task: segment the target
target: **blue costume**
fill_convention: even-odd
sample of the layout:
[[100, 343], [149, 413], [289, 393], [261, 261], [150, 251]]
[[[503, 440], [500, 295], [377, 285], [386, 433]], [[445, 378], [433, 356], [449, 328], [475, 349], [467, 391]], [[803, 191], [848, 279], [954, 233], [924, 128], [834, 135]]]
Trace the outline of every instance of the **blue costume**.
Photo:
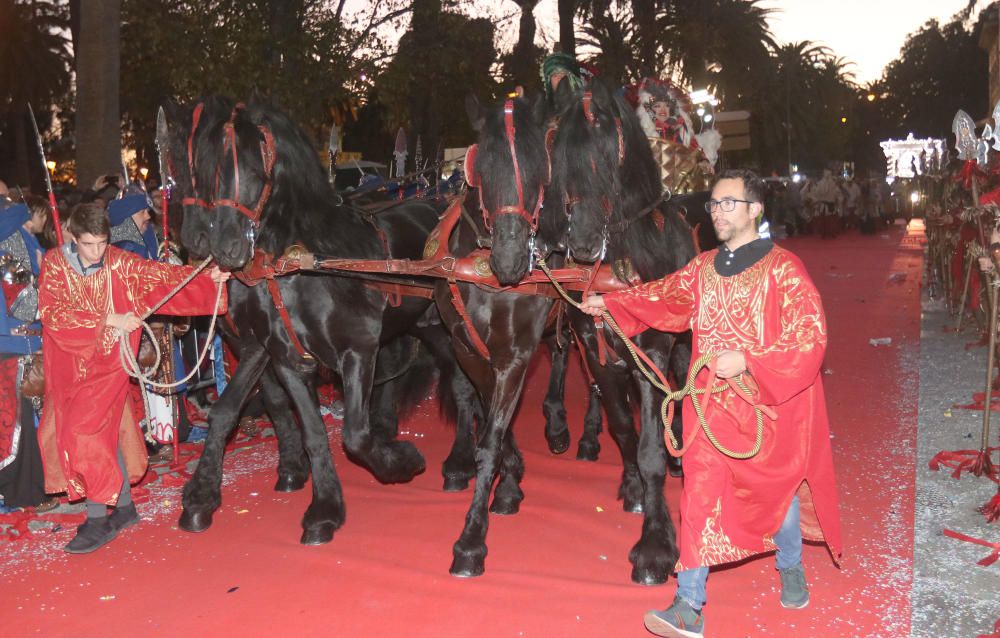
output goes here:
[[[39, 251], [44, 252], [35, 236], [22, 227], [32, 217], [28, 208], [24, 203], [0, 203], [0, 256], [5, 255], [12, 267], [6, 268], [5, 278], [15, 277], [15, 271], [20, 270], [19, 277], [25, 276], [30, 269], [33, 278], [38, 276], [40, 264], [37, 256]], [[41, 341], [39, 336], [24, 336], [26, 332], [37, 332], [41, 330], [37, 318], [37, 292], [32, 282], [19, 293], [16, 300], [7, 300], [8, 290], [0, 289], [3, 305], [0, 320], [0, 353], [21, 354], [31, 354], [40, 348]]]
[[130, 193], [119, 199], [111, 201], [108, 206], [108, 210], [111, 233], [110, 241], [112, 245], [129, 251], [146, 259], [156, 259], [158, 255], [158, 249], [159, 243], [153, 225], [148, 223], [145, 230], [140, 233], [139, 229], [132, 217], [136, 213], [154, 207], [146, 192], [139, 191]]
[[22, 227], [32, 216], [24, 203], [12, 203], [0, 197], [0, 268], [2, 275], [0, 314], [0, 510], [38, 505], [45, 499], [43, 469], [35, 430], [36, 420], [31, 400], [20, 394], [20, 381], [30, 365], [30, 355], [41, 349], [41, 326], [38, 320], [38, 294], [35, 281], [39, 272], [39, 254], [43, 250], [34, 235]]

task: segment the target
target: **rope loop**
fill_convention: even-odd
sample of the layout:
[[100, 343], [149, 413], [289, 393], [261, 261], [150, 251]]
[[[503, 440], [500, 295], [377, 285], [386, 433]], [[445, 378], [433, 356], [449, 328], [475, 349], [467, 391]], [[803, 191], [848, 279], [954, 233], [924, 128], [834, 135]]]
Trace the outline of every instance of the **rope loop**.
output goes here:
[[[680, 457], [688, 451], [699, 431], [695, 428], [682, 445], [675, 438], [670, 427], [675, 409], [675, 401], [681, 401], [690, 395], [700, 428], [717, 451], [728, 457], [739, 460], [751, 459], [760, 452], [763, 440], [763, 418], [765, 411], [772, 419], [776, 416], [770, 408], [754, 402], [752, 393], [740, 376], [717, 385], [712, 385], [717, 357], [717, 353], [706, 353], [701, 355], [690, 368], [685, 386], [677, 391], [673, 391], [664, 375], [645, 354], [638, 349], [606, 310], [601, 316], [623, 342], [638, 368], [653, 386], [665, 394], [661, 407], [660, 414], [664, 430], [667, 451], [674, 457]], [[734, 451], [720, 443], [708, 423], [705, 414], [709, 398], [713, 394], [723, 392], [731, 388], [741, 398], [753, 407], [756, 419], [756, 431], [754, 443], [748, 451]], [[539, 258], [537, 263], [564, 300], [577, 309], [581, 309], [581, 304], [571, 297], [553, 276], [544, 259]], [[698, 373], [705, 367], [709, 367], [710, 379], [705, 388], [697, 388], [695, 383]]]

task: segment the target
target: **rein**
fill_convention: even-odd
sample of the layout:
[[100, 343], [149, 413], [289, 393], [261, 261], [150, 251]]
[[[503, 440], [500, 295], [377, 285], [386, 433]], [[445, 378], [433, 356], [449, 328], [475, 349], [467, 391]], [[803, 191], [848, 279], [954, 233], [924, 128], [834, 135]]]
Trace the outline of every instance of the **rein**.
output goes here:
[[[763, 434], [763, 414], [774, 420], [778, 417], [769, 407], [754, 402], [751, 392], [741, 377], [713, 386], [711, 380], [715, 375], [717, 353], [705, 353], [691, 366], [685, 386], [677, 391], [672, 391], [666, 377], [645, 354], [641, 352], [618, 325], [609, 312], [603, 311], [602, 317], [623, 342], [633, 358], [637, 367], [650, 382], [655, 387], [665, 394], [660, 413], [664, 428], [667, 451], [674, 457], [680, 457], [688, 451], [699, 431], [694, 429], [692, 434], [680, 445], [671, 431], [671, 423], [675, 409], [675, 402], [690, 396], [700, 425], [710, 443], [721, 453], [728, 457], [739, 460], [748, 459], [758, 454], [762, 446]], [[752, 447], [746, 451], [733, 451], [720, 443], [708, 424], [704, 414], [710, 395], [732, 388], [736, 395], [753, 407], [756, 418], [756, 435]], [[582, 306], [568, 294], [555, 278], [550, 276], [551, 283], [566, 302], [578, 309]], [[697, 375], [706, 366], [709, 370], [710, 377], [706, 388], [696, 388], [695, 383]], [[551, 272], [543, 260], [538, 261], [539, 268], [548, 276]]]

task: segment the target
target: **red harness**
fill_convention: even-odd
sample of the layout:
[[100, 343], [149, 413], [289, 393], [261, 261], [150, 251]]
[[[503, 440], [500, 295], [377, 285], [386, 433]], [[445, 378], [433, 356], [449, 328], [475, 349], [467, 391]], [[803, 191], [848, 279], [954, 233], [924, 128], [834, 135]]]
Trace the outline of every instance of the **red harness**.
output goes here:
[[[216, 168], [213, 198], [211, 202], [195, 197], [184, 198], [181, 204], [201, 207], [210, 211], [223, 206], [233, 208], [249, 219], [255, 229], [259, 224], [260, 218], [273, 190], [273, 171], [277, 157], [274, 138], [269, 127], [263, 123], [257, 127], [262, 136], [260, 147], [265, 180], [260, 196], [252, 209], [239, 201], [240, 179], [239, 164], [235, 128], [235, 121], [239, 114], [246, 106], [242, 103], [236, 103], [224, 128], [225, 138], [222, 153], [224, 161], [227, 150], [231, 152], [233, 171], [233, 196], [229, 198], [217, 198], [219, 194], [222, 160]], [[203, 104], [199, 103], [195, 108], [192, 115], [192, 123], [187, 146], [189, 172], [191, 176], [192, 193], [197, 193], [195, 168], [195, 157], [194, 140], [203, 110]]]
[[475, 161], [478, 150], [478, 144], [471, 145], [467, 151], [465, 163], [465, 173], [468, 183], [479, 190], [480, 206], [487, 231], [492, 232], [493, 222], [498, 215], [505, 214], [519, 215], [530, 225], [532, 237], [534, 236], [538, 226], [540, 210], [544, 199], [544, 188], [551, 178], [551, 162], [550, 145], [554, 129], [547, 130], [545, 143], [547, 158], [547, 177], [539, 186], [535, 207], [530, 213], [525, 207], [522, 178], [515, 146], [516, 134], [513, 117], [515, 103], [509, 98], [504, 104], [504, 115], [505, 133], [512, 158], [517, 196], [517, 204], [504, 205], [491, 212], [484, 203], [480, 179], [475, 169]]

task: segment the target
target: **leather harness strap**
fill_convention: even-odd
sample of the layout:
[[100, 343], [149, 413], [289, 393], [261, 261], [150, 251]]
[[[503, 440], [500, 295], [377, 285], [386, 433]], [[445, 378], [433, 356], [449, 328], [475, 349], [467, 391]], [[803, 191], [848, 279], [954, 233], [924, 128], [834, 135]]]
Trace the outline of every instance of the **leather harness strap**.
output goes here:
[[475, 349], [485, 360], [490, 361], [490, 355], [489, 350], [472, 323], [471, 319], [468, 314], [459, 289], [455, 281], [449, 280], [448, 284], [452, 299], [453, 306], [458, 314], [465, 324], [470, 342]]
[[283, 300], [277, 280], [272, 277], [267, 279], [267, 285], [277, 311], [294, 347], [299, 355], [304, 358], [311, 359], [313, 358], [311, 354], [307, 352], [298, 338], [294, 329], [286, 306]]

